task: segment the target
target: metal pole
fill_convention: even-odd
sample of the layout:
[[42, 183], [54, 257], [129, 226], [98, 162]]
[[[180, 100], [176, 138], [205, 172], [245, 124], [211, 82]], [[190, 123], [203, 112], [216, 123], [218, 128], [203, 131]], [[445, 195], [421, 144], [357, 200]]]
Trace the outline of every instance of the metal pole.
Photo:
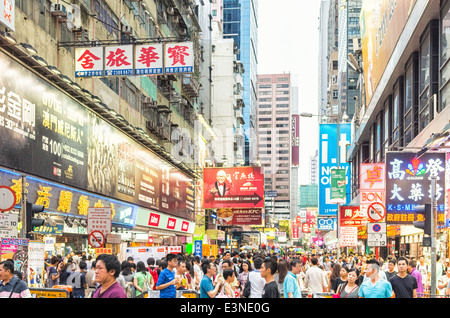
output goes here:
[[26, 176], [22, 174], [21, 179], [21, 194], [22, 198], [21, 202], [20, 221], [21, 221], [20, 238], [26, 238], [27, 232], [26, 234], [27, 224], [26, 212], [27, 214], [26, 207], [27, 198], [26, 193]]
[[[340, 132], [340, 128], [341, 108], [339, 103], [338, 108], [337, 129], [337, 169], [341, 168], [340, 167], [340, 147], [339, 143], [340, 139], [339, 136]], [[339, 261], [340, 255], [340, 245], [339, 241], [340, 223], [340, 205], [341, 204], [337, 203], [337, 234], [338, 242], [337, 261]], [[331, 182], [331, 176], [330, 178], [330, 184]]]
[[431, 219], [432, 219], [430, 236], [431, 234], [431, 271], [430, 294], [430, 298], [435, 298], [436, 296], [436, 256], [436, 238], [437, 216], [437, 212], [436, 189], [436, 176], [432, 176], [431, 179]]

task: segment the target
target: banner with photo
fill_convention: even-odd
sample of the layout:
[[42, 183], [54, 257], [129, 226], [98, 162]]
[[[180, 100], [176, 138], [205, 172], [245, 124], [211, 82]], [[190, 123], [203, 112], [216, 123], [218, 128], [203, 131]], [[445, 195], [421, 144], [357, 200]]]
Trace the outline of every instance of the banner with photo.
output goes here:
[[222, 226], [231, 225], [262, 225], [262, 208], [222, 208], [217, 210], [217, 223]]

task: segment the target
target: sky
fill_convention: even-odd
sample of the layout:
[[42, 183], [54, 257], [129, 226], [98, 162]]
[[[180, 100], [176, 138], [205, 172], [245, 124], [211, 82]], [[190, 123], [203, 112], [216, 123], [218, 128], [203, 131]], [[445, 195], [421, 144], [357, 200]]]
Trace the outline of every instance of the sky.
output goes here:
[[[299, 113], [306, 112], [318, 115], [318, 65], [319, 43], [319, 26], [320, 0], [258, 0], [258, 28], [258, 74], [289, 73], [297, 78], [299, 90], [299, 99], [298, 103]], [[300, 117], [300, 149], [299, 184], [309, 184], [309, 159], [318, 148], [318, 124], [317, 117], [307, 118]]]

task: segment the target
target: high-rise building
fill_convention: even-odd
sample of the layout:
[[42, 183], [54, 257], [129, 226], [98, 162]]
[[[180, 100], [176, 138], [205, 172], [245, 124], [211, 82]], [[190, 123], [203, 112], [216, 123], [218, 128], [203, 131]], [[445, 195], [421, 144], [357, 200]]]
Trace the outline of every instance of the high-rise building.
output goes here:
[[245, 165], [257, 163], [257, 142], [258, 144], [256, 123], [257, 117], [257, 90], [256, 86], [257, 80], [257, 71], [258, 41], [257, 37], [258, 31], [258, 0], [223, 0], [223, 28], [224, 38], [233, 38], [236, 43], [239, 50], [236, 58], [242, 62], [245, 71], [243, 75], [243, 83], [244, 89], [243, 93], [244, 109], [243, 108], [245, 139]]
[[291, 111], [291, 74], [270, 74], [268, 75], [258, 75], [258, 131], [259, 141], [258, 146], [261, 163], [264, 169], [265, 179], [265, 191], [277, 191], [277, 195], [274, 199], [266, 198], [266, 210], [273, 211], [275, 218], [284, 219], [290, 219], [290, 203], [291, 195], [290, 191], [291, 183]]

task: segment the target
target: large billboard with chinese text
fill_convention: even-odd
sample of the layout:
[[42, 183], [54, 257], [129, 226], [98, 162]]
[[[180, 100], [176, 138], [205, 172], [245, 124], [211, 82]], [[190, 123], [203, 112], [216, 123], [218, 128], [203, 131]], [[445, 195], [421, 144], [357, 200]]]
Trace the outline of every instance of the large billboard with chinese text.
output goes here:
[[4, 54], [0, 54], [0, 64], [3, 70], [0, 74], [0, 150], [0, 165], [53, 181], [134, 204], [177, 215], [193, 212], [195, 203], [194, 196], [194, 182], [178, 169], [161, 159], [139, 143], [104, 120], [79, 103]]
[[[337, 124], [320, 124], [319, 161], [319, 216], [337, 216], [337, 204], [331, 202], [331, 169], [338, 169], [338, 159], [339, 161], [339, 169], [345, 169], [346, 181], [346, 200], [345, 204], [348, 204], [350, 200], [350, 181], [351, 175], [350, 166], [346, 159], [347, 145], [351, 144], [351, 124], [339, 124], [339, 144], [337, 140]], [[338, 156], [338, 148], [339, 150], [339, 159]]]
[[249, 208], [264, 207], [264, 176], [260, 167], [235, 167], [231, 168], [204, 168], [203, 174], [204, 188], [204, 197], [203, 208], [207, 209], [218, 208]]
[[262, 208], [222, 208], [217, 210], [217, 223], [222, 226], [241, 225], [262, 225]]
[[386, 152], [386, 222], [393, 224], [412, 224], [413, 221], [417, 221], [417, 215], [414, 211], [414, 205], [431, 204], [431, 177], [435, 176], [437, 181], [436, 186], [436, 194], [438, 217], [438, 225], [442, 226], [445, 222], [445, 159], [445, 153], [431, 152], [426, 153], [417, 158], [417, 153], [409, 152]]

